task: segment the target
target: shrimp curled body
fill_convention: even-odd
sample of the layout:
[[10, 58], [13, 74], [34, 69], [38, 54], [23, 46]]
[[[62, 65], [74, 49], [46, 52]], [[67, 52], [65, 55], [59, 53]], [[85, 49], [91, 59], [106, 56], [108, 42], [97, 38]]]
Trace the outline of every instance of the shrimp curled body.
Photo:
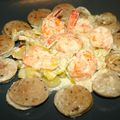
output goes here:
[[68, 67], [68, 71], [71, 77], [76, 78], [80, 79], [78, 80], [90, 78], [95, 72], [96, 70], [96, 60], [92, 52], [93, 51], [87, 50], [81, 50], [71, 62]]

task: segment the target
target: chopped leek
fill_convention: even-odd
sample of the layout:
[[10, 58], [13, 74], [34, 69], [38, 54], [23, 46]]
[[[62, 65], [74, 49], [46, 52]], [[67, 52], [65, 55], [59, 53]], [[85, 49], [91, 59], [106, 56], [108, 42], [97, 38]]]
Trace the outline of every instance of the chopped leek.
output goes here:
[[52, 80], [45, 80], [47, 79], [44, 80], [48, 87], [53, 88], [59, 86], [61, 82], [60, 77], [57, 77]]
[[20, 59], [22, 59], [23, 55], [24, 56], [26, 48], [24, 47], [26, 46], [21, 46], [23, 47], [15, 47], [15, 48], [12, 53], [13, 58]]
[[39, 77], [40, 79], [41, 75], [41, 74], [36, 70], [30, 67], [23, 67], [25, 68], [21, 68], [19, 71], [18, 76], [20, 78], [28, 78]]

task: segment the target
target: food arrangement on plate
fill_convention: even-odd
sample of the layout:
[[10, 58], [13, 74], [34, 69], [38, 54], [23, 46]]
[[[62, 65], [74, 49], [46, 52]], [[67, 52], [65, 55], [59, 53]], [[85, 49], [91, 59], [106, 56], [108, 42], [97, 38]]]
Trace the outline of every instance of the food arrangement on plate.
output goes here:
[[54, 99], [54, 104], [58, 111], [59, 111], [66, 116], [73, 117], [79, 116], [88, 111], [94, 103], [93, 101], [92, 92], [96, 92], [100, 96], [111, 98], [118, 97], [120, 96], [120, 24], [115, 15], [109, 12], [102, 13], [98, 15], [93, 15], [86, 7], [80, 6], [76, 8], [72, 5], [68, 3], [61, 3], [54, 7], [53, 10], [42, 8], [37, 9], [30, 12], [27, 17], [28, 23], [24, 21], [20, 20], [13, 20], [6, 23], [3, 28], [2, 33], [3, 33], [0, 37], [0, 82], [3, 83], [9, 82], [10, 79], [17, 74], [19, 80], [15, 81], [8, 90], [6, 94], [6, 101], [12, 106], [17, 109], [22, 110], [26, 110], [34, 107], [39, 105], [48, 99], [49, 99], [49, 95], [52, 91], [56, 91]]

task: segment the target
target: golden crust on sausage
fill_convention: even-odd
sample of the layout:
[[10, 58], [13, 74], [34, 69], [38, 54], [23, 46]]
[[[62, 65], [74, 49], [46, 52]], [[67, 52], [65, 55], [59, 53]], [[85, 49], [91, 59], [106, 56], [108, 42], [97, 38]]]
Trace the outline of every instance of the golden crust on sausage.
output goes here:
[[98, 94], [105, 97], [116, 97], [120, 96], [120, 77], [119, 79], [118, 74], [113, 71], [106, 69], [102, 69], [104, 70], [98, 71], [98, 74], [97, 72], [96, 76], [93, 81], [93, 90]]
[[4, 25], [3, 29], [3, 33], [9, 36], [10, 37], [12, 37], [12, 33], [15, 29], [18, 33], [18, 31], [23, 30], [27, 30], [31, 29], [30, 25], [26, 22], [21, 20], [13, 20], [8, 22]]
[[8, 58], [0, 58], [0, 83], [5, 83], [9, 81], [9, 79], [10, 81], [12, 77], [16, 74], [17, 70], [17, 66], [16, 62], [12, 59]]
[[42, 9], [33, 10], [29, 13], [27, 17], [28, 21], [30, 24], [35, 26], [39, 26], [40, 22], [40, 20], [44, 18], [49, 14], [51, 13], [51, 10], [50, 9], [46, 9], [42, 8]]
[[42, 81], [38, 78], [26, 78], [19, 80], [15, 82], [14, 83], [10, 88], [7, 93], [11, 100], [15, 103], [22, 106], [29, 107], [35, 106], [40, 104], [44, 102], [48, 97], [48, 90], [44, 82]]
[[0, 35], [0, 56], [8, 57], [11, 53], [12, 49], [13, 49], [15, 44], [13, 40], [9, 37], [6, 35]]
[[58, 110], [59, 111], [66, 116], [73, 117], [79, 116], [83, 114], [85, 112], [91, 107], [92, 103], [93, 102], [91, 93], [85, 88], [79, 85], [72, 85], [74, 86], [69, 86], [58, 91], [55, 96], [54, 101], [54, 103], [56, 107]]

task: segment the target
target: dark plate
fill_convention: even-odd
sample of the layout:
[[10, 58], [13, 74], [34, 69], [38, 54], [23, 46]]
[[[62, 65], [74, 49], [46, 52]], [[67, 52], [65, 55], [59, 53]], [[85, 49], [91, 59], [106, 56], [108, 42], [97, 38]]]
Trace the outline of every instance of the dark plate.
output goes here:
[[[0, 0], [0, 31], [1, 31], [4, 24], [8, 21], [14, 19], [19, 19], [26, 20], [26, 15], [27, 17], [28, 12], [35, 8], [43, 8], [41, 7], [48, 8], [52, 8], [57, 4], [61, 3], [62, 2], [67, 2], [71, 3], [75, 6], [84, 6], [88, 8], [93, 14], [95, 13], [99, 13], [107, 11], [109, 11], [115, 14], [118, 18], [120, 21], [120, 0], [38, 0], [42, 2], [39, 2], [35, 3], [31, 4], [31, 3], [24, 4], [20, 4], [20, 1], [23, 1], [21, 0]], [[71, 120], [71, 118], [68, 118], [59, 113], [55, 108], [53, 103], [54, 93], [50, 95], [49, 99], [43, 104], [35, 108], [25, 111], [20, 111], [13, 108], [6, 103], [5, 99], [5, 95], [8, 88], [9, 88], [13, 81], [14, 81], [18, 78], [14, 77], [11, 82], [7, 83], [9, 84], [0, 85], [0, 119], [3, 120]], [[88, 112], [82, 116], [80, 117], [74, 118], [77, 120], [120, 120], [120, 96], [119, 98], [111, 99], [106, 99], [96, 95], [93, 92], [94, 102], [92, 109]]]

